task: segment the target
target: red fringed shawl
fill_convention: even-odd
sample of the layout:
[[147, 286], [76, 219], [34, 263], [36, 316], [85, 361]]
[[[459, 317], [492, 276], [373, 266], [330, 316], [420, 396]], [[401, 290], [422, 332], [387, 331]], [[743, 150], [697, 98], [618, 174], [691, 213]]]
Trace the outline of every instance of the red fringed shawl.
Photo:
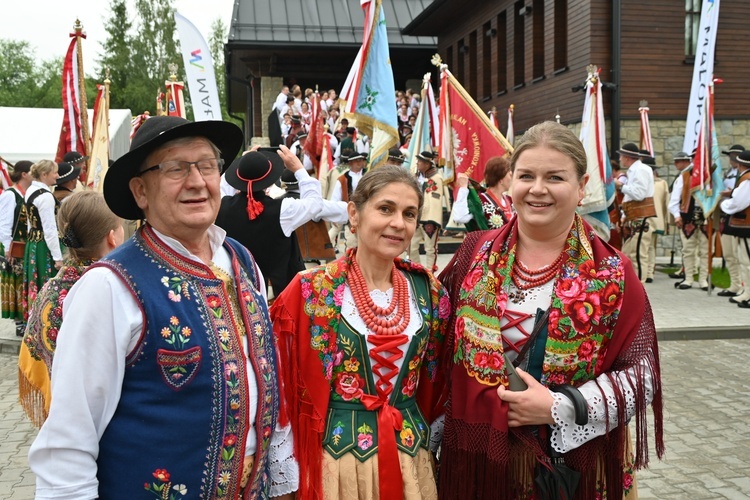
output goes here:
[[[286, 401], [281, 413], [281, 424], [291, 423], [294, 438], [295, 456], [299, 463], [300, 481], [297, 499], [323, 499], [322, 478], [323, 437], [331, 389], [331, 370], [337, 350], [336, 338], [345, 283], [354, 249], [341, 258], [324, 266], [299, 273], [274, 302], [270, 311], [279, 350], [281, 383]], [[430, 335], [421, 367], [416, 397], [425, 419], [430, 423], [443, 412], [445, 398], [442, 353], [450, 309], [448, 297], [443, 286], [420, 266], [396, 258], [395, 265], [406, 272], [427, 275], [430, 283], [431, 308], [430, 315]]]
[[[565, 245], [566, 259], [555, 283], [549, 318], [546, 349], [542, 370], [542, 385], [567, 384], [578, 386], [607, 373], [615, 391], [619, 424], [604, 434], [565, 454], [566, 464], [582, 473], [575, 498], [594, 499], [604, 486], [608, 498], [622, 498], [626, 433], [624, 387], [611, 373], [637, 367], [628, 383], [635, 396], [635, 469], [648, 464], [646, 409], [648, 405], [644, 384], [645, 364], [652, 373], [653, 407], [657, 455], [661, 457], [664, 450], [662, 426], [662, 395], [657, 342], [651, 309], [644, 290], [629, 261], [620, 253], [598, 238], [586, 222], [576, 216]], [[451, 297], [454, 313], [446, 350], [453, 351], [453, 358], [447, 357], [450, 390], [442, 448], [439, 490], [441, 499], [490, 498], [533, 498], [534, 466], [545, 459], [548, 452], [545, 429], [540, 428], [540, 439], [532, 426], [508, 428], [507, 404], [500, 401], [496, 393], [499, 383], [507, 385], [501, 350], [488, 340], [494, 331], [499, 332], [499, 317], [504, 313], [517, 239], [517, 222], [516, 218], [498, 230], [470, 233], [440, 277]]]

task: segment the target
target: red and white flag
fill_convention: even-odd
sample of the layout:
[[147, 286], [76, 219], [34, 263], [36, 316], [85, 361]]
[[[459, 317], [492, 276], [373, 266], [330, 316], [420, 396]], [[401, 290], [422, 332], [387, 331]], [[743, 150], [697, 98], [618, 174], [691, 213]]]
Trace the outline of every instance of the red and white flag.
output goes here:
[[184, 99], [183, 95], [184, 83], [175, 81], [166, 81], [165, 83], [167, 91], [166, 93], [167, 111], [167, 115], [172, 116], [178, 116], [186, 119], [186, 113], [184, 105]]
[[323, 149], [323, 139], [325, 135], [324, 122], [320, 100], [320, 96], [318, 92], [312, 94], [311, 110], [311, 118], [308, 135], [304, 148], [314, 166], [316, 171], [318, 171], [321, 157], [321, 153]]
[[640, 133], [640, 149], [644, 149], [648, 151], [653, 158], [655, 155], [652, 140], [648, 115], [649, 109], [645, 103], [641, 103], [644, 104], [639, 109], [641, 126]]
[[497, 111], [496, 107], [492, 106], [494, 107], [489, 111], [488, 112], [488, 116], [493, 126], [499, 130], [499, 123], [497, 117]]
[[13, 166], [6, 162], [4, 159], [0, 158], [0, 193], [12, 186], [12, 184], [9, 173], [9, 168]]
[[135, 134], [140, 127], [146, 120], [146, 119], [150, 118], [150, 113], [147, 111], [140, 115], [136, 115], [131, 121], [131, 127], [130, 140], [132, 140]]
[[[62, 161], [64, 154], [75, 150], [83, 155], [87, 155], [87, 142], [82, 125], [81, 114], [82, 107], [81, 102], [81, 90], [86, 91], [80, 88], [81, 78], [79, 62], [79, 39], [87, 36], [81, 31], [77, 29], [74, 33], [69, 34], [72, 38], [67, 51], [64, 61], [62, 77], [62, 106], [64, 111], [62, 126], [55, 159], [58, 163]], [[82, 179], [86, 174], [81, 174]]]
[[490, 158], [512, 152], [512, 147], [498, 129], [492, 125], [488, 117], [450, 72], [444, 64], [441, 68], [440, 117], [441, 159], [445, 161], [446, 171], [444, 177], [448, 183], [455, 177], [454, 172], [463, 172], [478, 182], [483, 182], [485, 165]]
[[430, 142], [433, 148], [437, 149], [439, 146], [440, 129], [439, 112], [431, 82], [431, 76], [428, 72], [423, 79], [423, 93], [422, 100], [427, 102], [425, 108], [429, 115]]

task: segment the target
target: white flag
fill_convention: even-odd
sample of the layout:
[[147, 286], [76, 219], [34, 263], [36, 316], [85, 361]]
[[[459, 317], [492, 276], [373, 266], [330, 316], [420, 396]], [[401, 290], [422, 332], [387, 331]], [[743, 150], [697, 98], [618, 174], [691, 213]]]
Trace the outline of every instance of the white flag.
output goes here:
[[222, 116], [214, 69], [213, 61], [206, 41], [194, 25], [183, 16], [175, 11], [175, 19], [186, 72], [188, 89], [193, 109], [195, 121], [214, 120], [221, 120]]
[[703, 0], [698, 38], [695, 53], [695, 60], [683, 147], [683, 151], [690, 153], [696, 147], [701, 124], [701, 118], [703, 114], [703, 108], [707, 102], [708, 88], [712, 81], [714, 73], [714, 58], [716, 39], [716, 34], [718, 27], [720, 0]]

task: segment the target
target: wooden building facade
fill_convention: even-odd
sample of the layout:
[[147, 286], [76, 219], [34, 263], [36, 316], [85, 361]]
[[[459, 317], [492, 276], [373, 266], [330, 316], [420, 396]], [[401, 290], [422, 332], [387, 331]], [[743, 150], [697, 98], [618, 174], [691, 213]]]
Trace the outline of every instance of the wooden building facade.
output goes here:
[[[454, 74], [484, 110], [497, 106], [499, 123], [504, 124], [509, 104], [514, 104], [516, 130], [521, 131], [538, 122], [560, 115], [563, 123], [580, 123], [584, 99], [581, 87], [587, 76], [586, 67], [591, 64], [599, 66], [604, 89], [605, 116], [610, 123], [615, 149], [620, 146], [620, 123], [638, 119], [640, 100], [648, 100], [651, 122], [673, 123], [686, 119], [693, 70], [694, 46], [700, 18], [701, 0], [508, 0], [472, 2], [469, 9], [465, 0], [435, 0], [402, 31], [409, 36], [438, 36], [438, 52]], [[750, 3], [746, 0], [721, 0], [714, 75], [725, 81], [716, 87], [715, 111], [717, 120], [747, 122], [750, 117], [750, 97], [746, 82], [750, 81], [750, 65], [742, 57], [750, 48], [750, 32], [744, 22], [750, 18]]]

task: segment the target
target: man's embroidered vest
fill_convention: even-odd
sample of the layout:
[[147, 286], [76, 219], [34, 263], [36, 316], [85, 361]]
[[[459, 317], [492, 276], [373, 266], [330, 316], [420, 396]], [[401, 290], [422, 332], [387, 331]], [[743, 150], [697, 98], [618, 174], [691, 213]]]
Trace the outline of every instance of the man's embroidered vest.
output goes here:
[[[100, 498], [144, 498], [156, 492], [162, 498], [199, 498], [214, 499], [267, 498], [269, 482], [268, 450], [278, 413], [278, 392], [271, 326], [264, 300], [258, 289], [258, 278], [252, 258], [236, 241], [227, 238], [225, 247], [230, 252], [235, 279], [230, 288], [207, 266], [181, 257], [159, 240], [147, 225], [132, 238], [94, 266], [104, 266], [115, 272], [128, 287], [144, 313], [145, 325], [137, 345], [127, 358], [118, 406], [101, 439], [97, 463]], [[239, 492], [246, 438], [249, 432], [257, 432], [257, 449], [253, 474], [244, 492]], [[244, 345], [246, 331], [251, 364], [255, 372], [258, 391], [256, 421], [250, 421]]]
[[[337, 359], [334, 363], [332, 386], [326, 430], [323, 439], [324, 449], [337, 459], [347, 453], [353, 453], [361, 462], [378, 453], [378, 412], [367, 410], [360, 399], [366, 394], [377, 396], [375, 379], [365, 335], [355, 332], [342, 315], [337, 332]], [[390, 405], [399, 410], [403, 417], [402, 431], [395, 431], [397, 449], [415, 457], [420, 447], [428, 449], [429, 444], [430, 428], [418, 406], [415, 396], [421, 364], [429, 336], [429, 326], [431, 321], [430, 294], [427, 280], [422, 276], [406, 273], [414, 292], [423, 318], [422, 327], [415, 333], [403, 358], [403, 364], [393, 383], [393, 388], [389, 399]]]

